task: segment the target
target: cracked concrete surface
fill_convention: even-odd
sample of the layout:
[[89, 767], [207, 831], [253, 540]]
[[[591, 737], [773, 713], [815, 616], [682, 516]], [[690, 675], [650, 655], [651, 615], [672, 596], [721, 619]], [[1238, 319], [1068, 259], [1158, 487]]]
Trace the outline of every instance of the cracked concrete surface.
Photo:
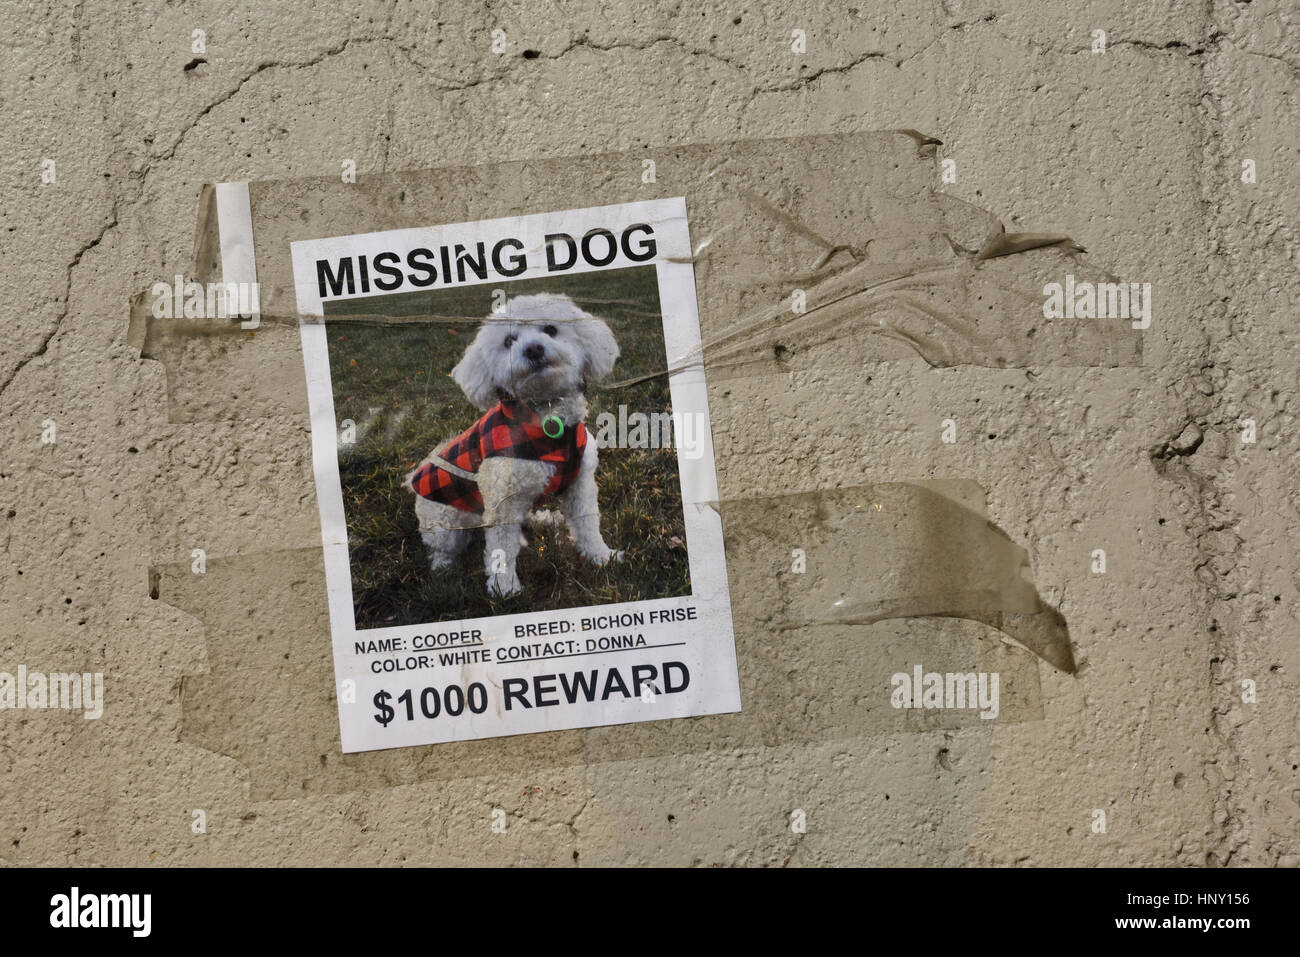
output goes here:
[[[7, 455], [0, 467], [0, 670], [104, 671], [107, 703], [102, 721], [54, 712], [0, 712], [0, 766], [9, 799], [0, 811], [0, 860], [13, 864], [286, 863], [1300, 865], [1300, 720], [1297, 715], [1300, 502], [1297, 417], [1298, 15], [1292, 3], [1215, 1], [1184, 4], [962, 2], [887, 4], [493, 2], [441, 10], [402, 1], [341, 6], [214, 3], [38, 6], [6, 1], [0, 60], [1, 423]], [[1030, 551], [1037, 584], [1071, 623], [1078, 676], [1042, 669], [1042, 721], [608, 760], [594, 735], [574, 756], [546, 765], [341, 793], [255, 801], [240, 763], [181, 741], [180, 676], [204, 670], [206, 640], [198, 621], [149, 597], [149, 565], [185, 560], [151, 506], [158, 485], [223, 464], [220, 480], [274, 495], [302, 475], [306, 437], [289, 421], [168, 423], [164, 372], [125, 343], [129, 297], [190, 261], [198, 189], [205, 182], [337, 174], [345, 158], [365, 173], [723, 140], [911, 127], [937, 137], [958, 178], [940, 189], [1000, 215], [1010, 228], [1069, 234], [1119, 278], [1154, 283], [1156, 310], [1141, 369], [928, 369], [919, 362], [881, 362], [860, 397], [874, 409], [868, 463], [820, 462], [799, 488], [958, 476], [987, 487], [990, 518]], [[262, 525], [286, 547], [309, 547], [311, 532], [267, 513], [227, 514], [217, 500], [171, 522], [216, 530], [209, 554], [222, 554], [222, 529]], [[738, 454], [723, 480], [724, 494], [775, 494], [790, 485]], [[983, 437], [938, 454], [927, 436], [949, 414]], [[825, 401], [816, 369], [790, 375], [782, 403]], [[1093, 548], [1107, 550], [1108, 574], [1088, 572]], [[792, 809], [806, 810], [808, 833], [790, 832]], [[191, 810], [206, 811], [207, 834], [191, 832]], [[506, 835], [490, 831], [495, 807], [508, 814]], [[806, 31], [807, 53], [790, 52], [793, 29]], [[41, 183], [42, 160], [56, 161], [57, 183]], [[41, 444], [44, 420], [56, 421], [58, 442]], [[191, 52], [192, 30], [206, 30], [206, 52]], [[1240, 441], [1244, 419], [1256, 422], [1257, 443]], [[1255, 160], [1258, 182], [1241, 182], [1244, 159]], [[1106, 53], [1090, 52], [1096, 29], [1107, 32]], [[503, 55], [490, 52], [496, 29], [508, 39]]]

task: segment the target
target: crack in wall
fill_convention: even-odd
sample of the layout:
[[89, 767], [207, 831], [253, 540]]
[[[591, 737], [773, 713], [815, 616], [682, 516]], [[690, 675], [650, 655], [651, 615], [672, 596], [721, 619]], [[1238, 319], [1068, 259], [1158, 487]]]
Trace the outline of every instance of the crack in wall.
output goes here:
[[50, 344], [58, 333], [69, 312], [73, 281], [73, 273], [86, 254], [100, 245], [110, 231], [118, 226], [117, 204], [114, 203], [109, 222], [103, 225], [95, 237], [79, 249], [66, 269], [66, 278], [61, 308], [48, 332], [43, 338], [39, 346], [21, 360], [0, 386], [1, 397], [26, 366], [46, 353]]
[[[1231, 503], [1230, 490], [1235, 465], [1223, 449], [1207, 450], [1203, 436], [1214, 431], [1233, 436], [1237, 423], [1228, 406], [1235, 400], [1216, 385], [1208, 357], [1228, 355], [1226, 366], [1236, 367], [1231, 357], [1237, 353], [1230, 333], [1235, 311], [1224, 298], [1210, 303], [1202, 315], [1202, 367], [1192, 376], [1173, 380], [1172, 389], [1183, 401], [1187, 417], [1179, 435], [1150, 450], [1154, 470], [1172, 486], [1175, 499], [1181, 503], [1196, 552], [1195, 576], [1204, 588], [1201, 612], [1207, 626], [1208, 639], [1206, 736], [1211, 744], [1201, 773], [1215, 798], [1208, 829], [1211, 844], [1197, 864], [1226, 867], [1251, 852], [1249, 841], [1250, 811], [1242, 797], [1248, 766], [1244, 759], [1236, 712], [1235, 680], [1240, 646], [1240, 601], [1244, 590], [1238, 565], [1243, 539], [1236, 533], [1243, 516]], [[1215, 0], [1206, 0], [1203, 12], [1207, 31], [1206, 56], [1196, 61], [1202, 76], [1201, 95], [1196, 107], [1201, 117], [1201, 167], [1199, 173], [1203, 227], [1212, 249], [1220, 230], [1224, 132], [1223, 93], [1206, 68], [1217, 66], [1224, 53], [1225, 24], [1218, 19]]]

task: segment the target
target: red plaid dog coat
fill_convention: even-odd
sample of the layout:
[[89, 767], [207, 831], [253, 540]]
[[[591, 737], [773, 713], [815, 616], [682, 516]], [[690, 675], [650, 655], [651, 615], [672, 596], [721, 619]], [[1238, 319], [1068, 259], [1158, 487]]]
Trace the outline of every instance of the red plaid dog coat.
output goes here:
[[[498, 456], [553, 462], [557, 467], [537, 503], [570, 487], [578, 477], [588, 437], [585, 425], [580, 422], [573, 428], [565, 427], [561, 435], [553, 439], [544, 432], [542, 421], [532, 409], [519, 402], [503, 401], [492, 408], [475, 424], [436, 453], [439, 458], [467, 472], [476, 473], [483, 459]], [[460, 510], [479, 514], [483, 513], [483, 501], [477, 482], [452, 473], [431, 462], [423, 465], [412, 475], [411, 486], [420, 496], [452, 506]]]

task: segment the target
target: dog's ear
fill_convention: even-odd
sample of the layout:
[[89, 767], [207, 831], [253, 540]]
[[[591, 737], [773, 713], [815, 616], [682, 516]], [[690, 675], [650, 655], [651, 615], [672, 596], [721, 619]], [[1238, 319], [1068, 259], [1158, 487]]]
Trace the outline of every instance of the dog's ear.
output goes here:
[[584, 347], [585, 355], [583, 374], [585, 379], [598, 380], [610, 374], [620, 353], [617, 342], [607, 324], [602, 320], [593, 317], [575, 321], [578, 336]]
[[494, 375], [494, 366], [490, 358], [488, 343], [489, 336], [496, 342], [497, 332], [489, 330], [489, 325], [484, 323], [475, 339], [470, 345], [461, 359], [451, 372], [451, 376], [474, 406], [482, 410], [488, 410], [498, 402], [497, 391], [498, 384]]

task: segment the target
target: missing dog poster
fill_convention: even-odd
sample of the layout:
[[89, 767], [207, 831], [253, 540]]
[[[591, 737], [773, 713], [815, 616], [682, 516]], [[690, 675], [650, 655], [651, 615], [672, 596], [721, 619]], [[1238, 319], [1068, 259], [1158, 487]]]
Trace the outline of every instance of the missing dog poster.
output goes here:
[[739, 711], [741, 707], [703, 363], [686, 203], [680, 198], [294, 242], [291, 248], [311, 416], [314, 477], [320, 512], [343, 752], [349, 752]]

